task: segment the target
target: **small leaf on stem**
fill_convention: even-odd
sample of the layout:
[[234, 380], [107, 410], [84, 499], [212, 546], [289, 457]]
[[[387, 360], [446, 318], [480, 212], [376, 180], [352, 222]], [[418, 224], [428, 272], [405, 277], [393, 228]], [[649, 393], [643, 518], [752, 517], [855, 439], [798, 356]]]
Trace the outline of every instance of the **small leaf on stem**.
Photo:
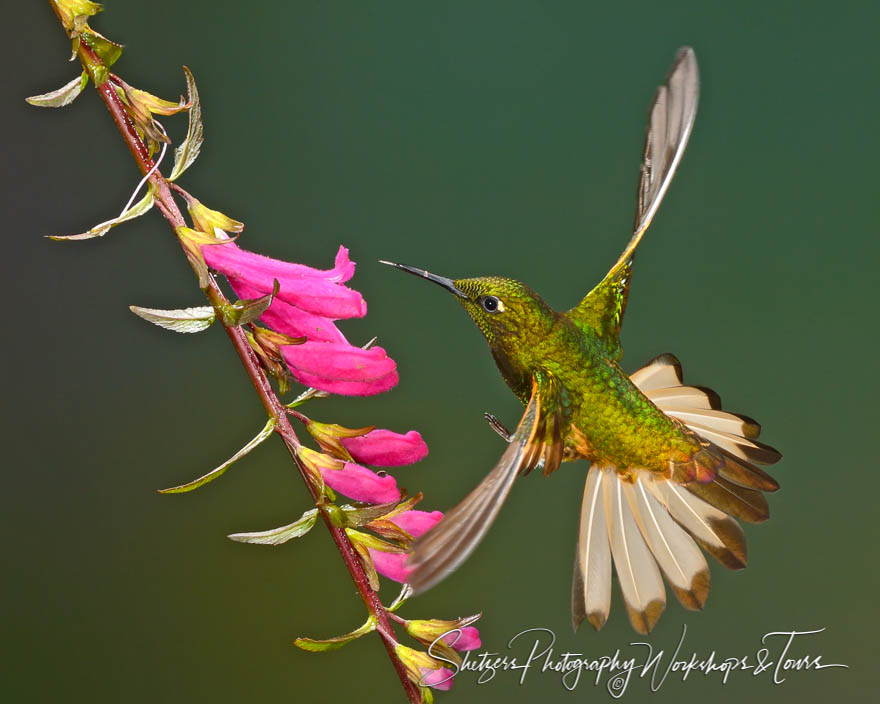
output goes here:
[[276, 424], [275, 418], [269, 418], [266, 424], [258, 434], [240, 450], [228, 460], [210, 472], [188, 483], [157, 491], [162, 494], [173, 493], [182, 493], [194, 490], [215, 479], [224, 473], [228, 467], [239, 459], [247, 454], [268, 438], [272, 433]]
[[375, 536], [350, 528], [346, 528], [345, 531], [352, 543], [383, 552], [400, 554], [409, 552], [408, 548], [393, 544]]
[[385, 608], [387, 612], [396, 612], [413, 594], [413, 588], [408, 584], [404, 583], [399, 594], [391, 604]]
[[307, 511], [296, 521], [291, 524], [265, 531], [231, 534], [226, 537], [237, 542], [275, 546], [280, 545], [294, 538], [302, 537], [314, 527], [317, 519], [318, 509], [314, 508]]
[[278, 292], [280, 284], [276, 278], [272, 292], [258, 298], [240, 300], [223, 306], [222, 313], [224, 325], [230, 327], [246, 325], [256, 321], [268, 309]]
[[197, 88], [192, 74], [188, 67], [184, 66], [183, 69], [185, 73], [190, 104], [188, 129], [184, 141], [175, 151], [175, 161], [168, 180], [173, 181], [183, 174], [198, 157], [203, 140], [203, 130], [201, 110]]
[[86, 232], [80, 234], [65, 236], [59, 236], [49, 235], [48, 238], [57, 241], [71, 241], [84, 240], [102, 236], [107, 233], [110, 229], [126, 221], [134, 219], [142, 215], [151, 209], [154, 203], [154, 196], [152, 187], [142, 199], [130, 207], [117, 217], [107, 221], [98, 224]]
[[37, 107], [63, 107], [70, 104], [80, 94], [87, 84], [88, 80], [88, 74], [84, 71], [79, 77], [75, 78], [65, 85], [58, 89], [47, 93], [26, 98], [26, 102]]
[[377, 621], [375, 616], [371, 614], [365, 623], [357, 629], [347, 634], [333, 638], [323, 640], [319, 640], [307, 638], [298, 638], [294, 641], [294, 645], [304, 650], [312, 652], [324, 652], [338, 649], [352, 641], [375, 630]]
[[344, 513], [346, 525], [350, 527], [359, 527], [381, 518], [389, 518], [410, 509], [423, 499], [423, 494], [420, 492], [412, 497], [408, 497], [404, 494], [397, 500], [381, 504], [356, 506], [346, 505], [341, 507]]
[[182, 309], [166, 310], [129, 306], [131, 311], [145, 320], [165, 329], [181, 333], [195, 333], [207, 329], [215, 320], [214, 309], [210, 306], [193, 307]]
[[51, 0], [56, 8], [62, 23], [65, 28], [69, 30], [74, 29], [74, 20], [78, 17], [85, 17], [92, 16], [103, 11], [103, 7], [98, 3], [87, 0]]
[[367, 547], [357, 542], [353, 542], [352, 544], [359, 557], [370, 587], [374, 592], [378, 592], [380, 588], [379, 578], [371, 556]]

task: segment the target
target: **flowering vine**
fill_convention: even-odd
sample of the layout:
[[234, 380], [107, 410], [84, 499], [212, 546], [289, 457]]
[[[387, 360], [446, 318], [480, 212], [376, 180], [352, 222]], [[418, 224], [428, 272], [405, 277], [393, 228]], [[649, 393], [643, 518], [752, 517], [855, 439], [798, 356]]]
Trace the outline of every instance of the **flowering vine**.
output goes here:
[[[156, 207], [172, 227], [210, 305], [170, 310], [130, 307], [140, 317], [163, 328], [182, 333], [197, 333], [217, 322], [223, 326], [268, 415], [266, 425], [241, 450], [213, 470], [189, 482], [165, 489], [161, 493], [187, 493], [217, 479], [234, 463], [270, 437], [277, 434], [285, 444], [315, 504], [290, 524], [269, 530], [231, 534], [230, 539], [248, 544], [279, 545], [307, 534], [320, 519], [328, 529], [368, 611], [366, 623], [347, 634], [324, 640], [297, 638], [294, 644], [304, 650], [317, 652], [335, 649], [375, 631], [380, 637], [410, 702], [433, 701], [432, 689], [451, 688], [453, 672], [441, 664], [461, 662], [459, 652], [480, 647], [479, 631], [471, 625], [480, 615], [454, 620], [406, 620], [396, 613], [409, 597], [406, 560], [411, 541], [438, 523], [443, 513], [416, 509], [423, 495], [406, 496], [389, 473], [368, 468], [405, 466], [422, 460], [429, 451], [418, 431], [399, 433], [370, 426], [354, 429], [316, 420], [303, 413], [305, 403], [331, 395], [364, 396], [387, 392], [399, 382], [396, 364], [374, 340], [362, 346], [351, 344], [337, 326], [339, 320], [364, 316], [368, 307], [360, 293], [346, 285], [356, 272], [347, 248], [340, 246], [332, 268], [324, 270], [270, 258], [241, 248], [236, 241], [245, 225], [208, 207], [175, 182], [198, 158], [203, 142], [201, 107], [192, 73], [184, 67], [188, 97], [177, 102], [163, 100], [134, 87], [109, 70], [122, 54], [122, 47], [89, 27], [88, 19], [103, 9], [91, 0], [49, 0], [72, 44], [74, 57], [82, 63], [82, 73], [60, 89], [27, 100], [40, 107], [62, 107], [71, 103], [92, 81], [142, 173], [146, 193], [138, 202], [127, 204], [120, 215], [79, 234], [51, 237], [57, 240], [79, 240], [103, 236], [112, 228]], [[183, 143], [175, 149], [173, 165], [167, 178], [158, 168], [170, 141], [158, 117], [187, 111], [190, 123]], [[399, 596], [387, 607], [379, 599], [379, 575], [404, 584]], [[393, 625], [401, 627], [428, 651], [401, 644]], [[291, 418], [300, 423], [317, 447], [304, 446], [291, 425]], [[292, 401], [284, 404], [278, 397], [296, 383], [307, 387]], [[218, 285], [217, 274], [222, 274], [237, 299], [231, 302]], [[175, 195], [184, 200], [190, 223], [184, 217]], [[348, 498], [353, 503], [340, 503], [337, 494]]]

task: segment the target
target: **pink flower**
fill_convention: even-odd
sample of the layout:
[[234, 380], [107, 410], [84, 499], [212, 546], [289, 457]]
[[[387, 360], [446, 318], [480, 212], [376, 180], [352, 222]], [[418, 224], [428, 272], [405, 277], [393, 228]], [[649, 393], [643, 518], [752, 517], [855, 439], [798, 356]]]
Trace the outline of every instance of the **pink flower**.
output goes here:
[[[443, 513], [439, 511], [428, 512], [417, 510], [409, 510], [391, 518], [392, 522], [415, 538], [424, 534], [442, 519]], [[406, 565], [408, 555], [403, 553], [386, 553], [370, 548], [370, 553], [378, 573], [396, 582], [403, 583], [407, 580], [410, 570]]]
[[474, 650], [481, 647], [482, 643], [479, 634], [479, 630], [475, 627], [471, 626], [467, 626], [460, 629], [460, 633], [456, 630], [443, 636], [443, 640], [450, 646], [459, 651], [465, 651]]
[[[355, 264], [349, 260], [347, 248], [340, 246], [333, 270], [319, 270], [299, 264], [284, 262], [240, 249], [233, 241], [223, 244], [202, 246], [202, 252], [209, 266], [226, 275], [232, 287], [242, 299], [253, 299], [272, 292], [277, 279], [279, 290], [271, 306], [261, 315], [261, 322], [276, 331], [294, 337], [307, 337], [307, 342], [301, 345], [282, 347], [281, 352], [291, 373], [300, 383], [331, 393], [360, 396], [378, 394], [393, 388], [399, 382], [396, 365], [379, 346], [367, 350], [351, 345], [334, 324], [335, 319], [365, 316], [367, 306], [360, 293], [341, 285], [353, 276]], [[411, 456], [414, 452], [413, 439], [409, 439]]]
[[340, 284], [350, 279], [354, 272], [354, 264], [348, 259], [348, 250], [341, 246], [336, 257], [335, 267], [331, 270], [319, 270], [299, 264], [284, 262], [241, 249], [234, 243], [202, 246], [202, 252], [206, 262], [209, 266], [230, 278], [250, 286], [263, 294], [270, 293], [277, 278], [280, 286], [279, 299], [311, 313], [333, 319], [363, 317], [366, 313], [366, 304], [360, 293]]
[[450, 690], [455, 672], [450, 669], [442, 667], [438, 661], [424, 652], [416, 650], [400, 644], [395, 644], [394, 649], [406, 669], [410, 679], [421, 686], [428, 686], [443, 690]]
[[405, 434], [399, 434], [388, 430], [378, 429], [361, 436], [341, 439], [342, 443], [356, 461], [373, 466], [396, 466], [412, 464], [424, 458], [428, 453], [428, 448], [419, 432], [410, 431]]
[[406, 565], [408, 555], [403, 553], [388, 553], [369, 548], [369, 552], [373, 561], [376, 571], [380, 574], [398, 583], [406, 583], [410, 570]]
[[392, 522], [415, 538], [419, 537], [435, 526], [443, 517], [443, 513], [440, 511], [427, 512], [413, 509], [404, 512], [390, 519]]
[[307, 342], [300, 345], [282, 347], [282, 353], [290, 371], [299, 382], [331, 393], [363, 396], [381, 393], [394, 387], [399, 381], [395, 362], [387, 356], [383, 348], [376, 346], [366, 350], [344, 343], [322, 342]]
[[426, 667], [421, 667], [420, 670], [422, 677], [421, 682], [425, 685], [439, 690], [446, 691], [450, 690], [452, 686], [455, 673], [450, 668], [441, 667], [437, 669], [433, 669]]
[[381, 476], [366, 468], [353, 463], [344, 463], [344, 468], [338, 469], [321, 465], [320, 470], [325, 483], [333, 489], [356, 501], [374, 504], [388, 503], [396, 500], [401, 496], [395, 480], [391, 475]]
[[423, 620], [407, 620], [405, 626], [407, 632], [429, 648], [428, 653], [432, 654], [431, 648], [440, 638], [447, 645], [459, 651], [473, 650], [482, 646], [478, 629], [472, 626], [466, 625], [476, 621], [480, 615], [477, 615], [455, 620], [441, 620], [437, 619]]
[[[276, 297], [270, 306], [261, 317], [261, 321], [274, 330], [292, 337], [300, 337], [305, 336], [309, 341], [332, 342], [347, 344], [347, 340], [332, 321], [328, 318], [310, 313], [295, 306], [291, 305]], [[242, 299], [253, 299], [266, 295], [240, 278], [230, 277], [229, 282], [236, 294]]]

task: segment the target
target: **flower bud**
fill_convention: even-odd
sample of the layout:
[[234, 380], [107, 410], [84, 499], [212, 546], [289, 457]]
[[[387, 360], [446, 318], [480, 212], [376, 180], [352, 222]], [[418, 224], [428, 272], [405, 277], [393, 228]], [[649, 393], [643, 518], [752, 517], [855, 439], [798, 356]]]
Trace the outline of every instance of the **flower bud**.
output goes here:
[[373, 466], [399, 466], [412, 464], [421, 460], [428, 454], [428, 448], [418, 431], [412, 431], [402, 434], [383, 429], [378, 429], [359, 436], [344, 437], [341, 443], [356, 461]]
[[441, 666], [439, 662], [431, 657], [426, 653], [398, 644], [395, 647], [395, 652], [406, 668], [409, 678], [420, 686], [427, 686], [442, 690], [449, 690], [452, 686], [452, 679], [455, 673], [451, 670]]

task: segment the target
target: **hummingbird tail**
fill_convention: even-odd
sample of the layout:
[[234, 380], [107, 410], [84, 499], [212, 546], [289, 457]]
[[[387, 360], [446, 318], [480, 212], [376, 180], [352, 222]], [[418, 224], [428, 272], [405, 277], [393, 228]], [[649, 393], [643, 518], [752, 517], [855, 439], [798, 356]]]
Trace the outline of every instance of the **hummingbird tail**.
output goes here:
[[649, 633], [665, 608], [666, 597], [661, 573], [665, 576], [681, 604], [692, 611], [703, 608], [710, 583], [708, 565], [698, 545], [730, 569], [740, 569], [746, 566], [746, 543], [737, 519], [758, 523], [770, 517], [764, 491], [775, 491], [779, 485], [753, 463], [772, 464], [782, 457], [775, 449], [756, 441], [761, 427], [752, 419], [721, 410], [719, 397], [709, 389], [683, 385], [680, 363], [671, 355], [661, 355], [631, 376], [632, 381], [666, 414], [680, 421], [699, 437], [702, 449], [695, 453], [689, 464], [677, 465], [670, 478], [645, 470], [618, 472], [615, 467], [591, 467], [588, 473], [582, 506], [572, 590], [572, 614], [575, 630], [585, 618], [598, 630], [605, 623], [610, 609], [612, 560], [616, 570], [632, 626], [641, 633]]

